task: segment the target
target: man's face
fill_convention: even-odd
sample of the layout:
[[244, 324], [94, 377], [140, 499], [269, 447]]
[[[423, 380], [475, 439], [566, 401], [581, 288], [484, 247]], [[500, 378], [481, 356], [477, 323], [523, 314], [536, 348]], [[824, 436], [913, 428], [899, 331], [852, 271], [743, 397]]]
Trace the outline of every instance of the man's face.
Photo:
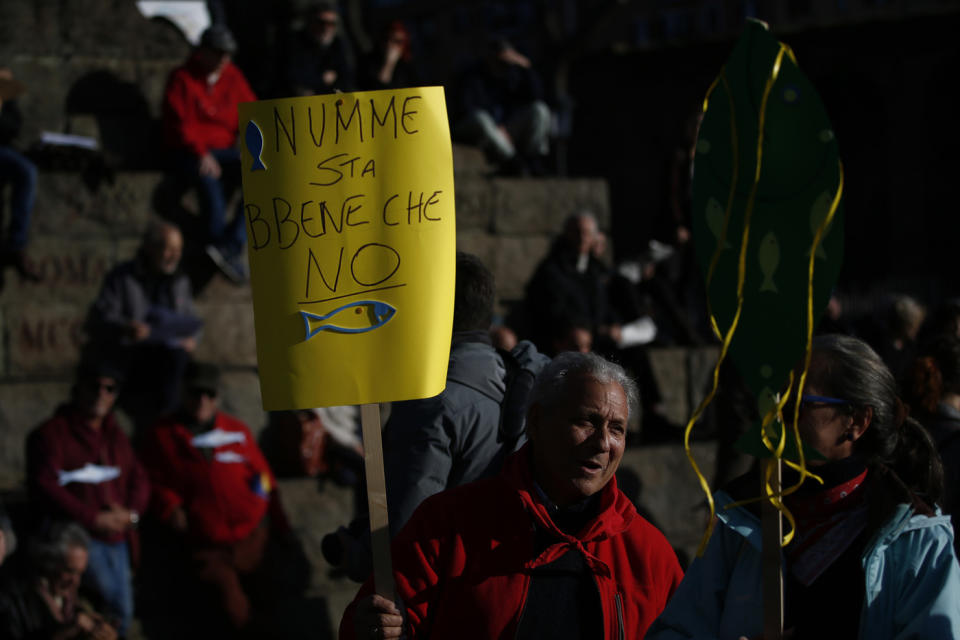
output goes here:
[[231, 59], [231, 53], [217, 49], [213, 49], [206, 47], [202, 47], [197, 50], [197, 56], [202, 72], [207, 75], [220, 74], [224, 68]]
[[70, 546], [67, 551], [62, 568], [53, 579], [51, 586], [54, 595], [65, 597], [74, 597], [78, 591], [83, 573], [86, 569], [88, 561], [88, 553], [84, 548], [76, 546]]
[[589, 253], [593, 248], [597, 231], [596, 224], [590, 217], [584, 216], [579, 216], [568, 222], [564, 235], [569, 247], [581, 255]]
[[116, 400], [118, 389], [117, 381], [113, 378], [108, 376], [101, 376], [78, 382], [77, 395], [77, 407], [90, 418], [102, 419], [111, 411]]
[[218, 404], [217, 394], [214, 390], [195, 388], [185, 390], [184, 397], [184, 406], [187, 413], [198, 424], [203, 424], [212, 420], [217, 412]]
[[147, 255], [151, 268], [157, 273], [165, 275], [172, 275], [176, 270], [178, 266], [182, 255], [183, 241], [181, 233], [174, 229], [167, 229], [164, 235], [162, 242], [147, 249]]
[[324, 46], [329, 46], [336, 37], [339, 17], [336, 11], [331, 10], [318, 12], [311, 20], [310, 25], [310, 30], [314, 37]]
[[598, 492], [607, 484], [618, 468], [624, 451], [626, 428], [629, 415], [626, 394], [620, 385], [614, 382], [603, 383], [583, 375], [567, 380], [560, 404], [551, 408], [534, 405], [528, 417], [528, 436], [532, 443], [535, 475], [537, 481], [550, 498], [560, 506], [574, 504]]

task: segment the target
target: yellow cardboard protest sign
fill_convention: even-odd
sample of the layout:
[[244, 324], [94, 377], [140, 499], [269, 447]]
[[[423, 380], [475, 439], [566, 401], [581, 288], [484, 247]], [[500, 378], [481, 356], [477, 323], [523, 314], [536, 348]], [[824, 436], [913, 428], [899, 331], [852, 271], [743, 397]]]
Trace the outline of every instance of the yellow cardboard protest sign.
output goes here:
[[442, 86], [261, 101], [239, 105], [240, 130], [243, 140], [242, 175], [261, 390], [266, 411], [401, 400], [434, 396], [444, 389], [451, 334], [455, 268], [455, 217], [451, 143]]

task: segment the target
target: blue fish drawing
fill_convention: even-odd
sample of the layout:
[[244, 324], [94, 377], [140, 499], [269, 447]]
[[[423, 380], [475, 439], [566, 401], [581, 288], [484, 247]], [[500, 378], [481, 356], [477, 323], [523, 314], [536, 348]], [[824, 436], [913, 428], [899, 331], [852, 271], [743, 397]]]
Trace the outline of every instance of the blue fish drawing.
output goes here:
[[[338, 333], [355, 334], [363, 333], [377, 329], [381, 327], [392, 319], [398, 310], [384, 302], [366, 300], [354, 302], [340, 307], [324, 315], [319, 315], [304, 311], [300, 311], [304, 321], [305, 329], [305, 340], [308, 340], [319, 332], [325, 330]], [[315, 323], [323, 323], [311, 328], [311, 319]], [[330, 321], [336, 317], [336, 323]]]
[[74, 482], [86, 484], [98, 484], [112, 480], [120, 476], [121, 472], [120, 467], [98, 465], [90, 463], [86, 463], [83, 467], [70, 471], [58, 470], [58, 483], [61, 487]]
[[249, 120], [245, 132], [245, 142], [248, 150], [253, 158], [253, 162], [251, 167], [251, 171], [266, 170], [266, 167], [262, 161], [261, 156], [264, 144], [263, 134], [258, 125], [253, 120]]

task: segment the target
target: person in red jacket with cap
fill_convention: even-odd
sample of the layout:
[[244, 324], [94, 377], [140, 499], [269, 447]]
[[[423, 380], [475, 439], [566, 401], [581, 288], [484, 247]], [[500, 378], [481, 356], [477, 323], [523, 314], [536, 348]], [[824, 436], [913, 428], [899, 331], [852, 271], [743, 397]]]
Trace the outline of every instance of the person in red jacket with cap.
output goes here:
[[152, 507], [160, 519], [183, 536], [189, 550], [194, 577], [214, 587], [223, 610], [231, 624], [238, 629], [246, 627], [252, 617], [250, 600], [241, 583], [241, 576], [259, 569], [271, 533], [287, 533], [289, 525], [279, 500], [274, 475], [247, 426], [239, 420], [218, 410], [219, 369], [214, 365], [194, 362], [189, 365], [184, 380], [184, 399], [182, 408], [177, 414], [160, 420], [145, 440], [142, 456], [153, 486]]
[[230, 60], [237, 47], [232, 33], [222, 25], [213, 25], [202, 34], [200, 42], [186, 63], [174, 70], [168, 80], [164, 95], [163, 118], [165, 140], [173, 155], [174, 163], [178, 170], [197, 182], [202, 205], [208, 218], [206, 252], [228, 277], [236, 282], [245, 281], [246, 273], [241, 256], [246, 239], [242, 202], [230, 224], [226, 223], [226, 200], [221, 180], [228, 175], [239, 179], [240, 152], [236, 145], [239, 124], [237, 107], [240, 102], [256, 101], [256, 97], [242, 73]]
[[439, 493], [425, 500], [392, 543], [397, 602], [373, 594], [373, 584], [368, 580], [346, 611], [339, 630], [341, 640], [377, 638], [435, 638], [488, 639], [497, 638], [606, 639], [641, 638], [679, 584], [683, 575], [675, 554], [663, 535], [640, 516], [613, 478], [623, 454], [630, 405], [636, 401], [636, 385], [620, 367], [590, 353], [562, 353], [543, 369], [533, 387], [527, 421], [528, 444], [512, 456], [499, 476]]
[[59, 407], [54, 416], [30, 433], [26, 447], [27, 481], [31, 496], [41, 505], [46, 515], [54, 519], [66, 518], [77, 522], [90, 534], [88, 574], [108, 605], [120, 619], [120, 633], [124, 633], [132, 618], [134, 609], [130, 557], [138, 542], [135, 529], [141, 513], [147, 508], [150, 492], [149, 481], [126, 436], [117, 423], [112, 410], [117, 397], [121, 375], [119, 369], [102, 360], [86, 360], [79, 366], [70, 402]]

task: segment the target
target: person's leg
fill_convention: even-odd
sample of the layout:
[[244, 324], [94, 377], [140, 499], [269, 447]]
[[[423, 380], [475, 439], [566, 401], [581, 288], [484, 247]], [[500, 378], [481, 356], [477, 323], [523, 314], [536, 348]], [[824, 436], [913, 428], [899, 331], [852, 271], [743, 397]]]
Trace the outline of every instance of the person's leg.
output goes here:
[[30, 220], [35, 200], [37, 176], [37, 169], [29, 160], [19, 153], [5, 146], [0, 146], [0, 176], [11, 183], [11, 200], [9, 230], [6, 248], [11, 251], [21, 251], [26, 247]]
[[227, 202], [224, 196], [223, 183], [226, 180], [236, 179], [240, 174], [241, 169], [240, 150], [232, 146], [231, 148], [210, 150], [221, 166], [220, 193], [223, 209], [216, 236], [211, 232], [211, 242], [219, 247], [223, 253], [230, 257], [235, 257], [242, 250], [246, 243], [246, 234], [243, 202], [241, 198], [233, 218], [228, 224], [226, 220], [226, 208]]
[[93, 539], [90, 544], [87, 573], [100, 592], [108, 606], [120, 617], [120, 626], [118, 630], [121, 636], [125, 634], [133, 616], [133, 597], [128, 549], [125, 542], [107, 543]]
[[196, 576], [199, 580], [210, 585], [215, 588], [223, 611], [234, 628], [241, 629], [249, 622], [251, 611], [250, 602], [241, 584], [237, 570], [233, 565], [231, 552], [224, 549], [205, 549], [194, 552]]
[[478, 145], [482, 147], [491, 149], [498, 160], [510, 160], [516, 153], [513, 142], [504, 133], [487, 111], [478, 109], [473, 111], [455, 125], [453, 133], [455, 138], [462, 139]]
[[518, 150], [523, 154], [530, 157], [543, 156], [549, 152], [549, 136], [551, 128], [551, 113], [549, 108], [543, 101], [535, 101], [514, 113], [508, 121], [506, 127]]

